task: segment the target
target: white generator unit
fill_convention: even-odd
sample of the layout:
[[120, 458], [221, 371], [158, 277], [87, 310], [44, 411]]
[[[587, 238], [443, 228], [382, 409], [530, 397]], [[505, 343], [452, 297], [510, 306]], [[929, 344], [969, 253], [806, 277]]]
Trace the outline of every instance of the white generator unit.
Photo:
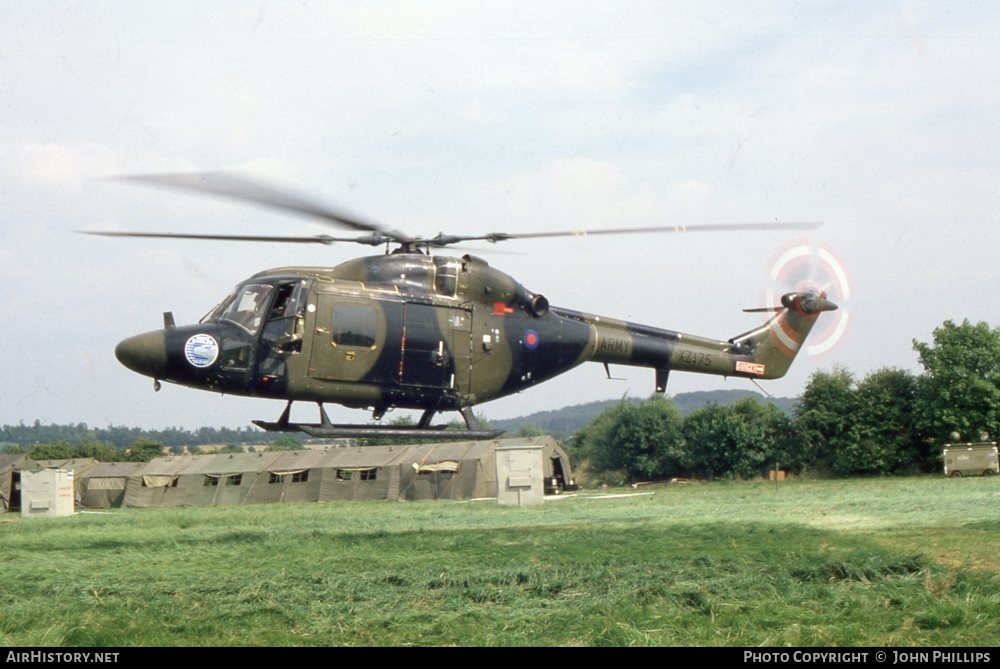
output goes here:
[[545, 487], [543, 448], [541, 444], [526, 443], [501, 446], [496, 448], [497, 496], [498, 505], [519, 505], [539, 504], [544, 501]]
[[75, 508], [73, 470], [57, 469], [21, 470], [21, 518], [36, 517], [56, 517], [73, 515]]

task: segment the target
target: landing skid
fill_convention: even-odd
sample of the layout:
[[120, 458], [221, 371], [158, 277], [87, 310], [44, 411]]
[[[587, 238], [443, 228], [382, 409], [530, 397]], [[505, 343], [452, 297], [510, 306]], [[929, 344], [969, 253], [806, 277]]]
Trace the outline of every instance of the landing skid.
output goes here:
[[277, 432], [302, 432], [316, 438], [403, 438], [413, 439], [428, 438], [439, 440], [482, 440], [496, 438], [505, 431], [501, 429], [484, 429], [468, 407], [459, 410], [467, 426], [466, 430], [448, 430], [446, 425], [430, 425], [430, 421], [436, 411], [426, 409], [417, 425], [335, 424], [331, 423], [322, 404], [319, 403], [320, 423], [305, 423], [289, 422], [292, 401], [289, 401], [284, 411], [277, 421], [273, 422], [255, 420], [251, 422], [266, 431]]

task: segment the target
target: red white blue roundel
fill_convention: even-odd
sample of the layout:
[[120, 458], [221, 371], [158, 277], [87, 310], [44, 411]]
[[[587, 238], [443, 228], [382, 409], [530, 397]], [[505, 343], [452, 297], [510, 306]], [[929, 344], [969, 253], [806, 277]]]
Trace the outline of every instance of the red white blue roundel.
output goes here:
[[188, 339], [184, 347], [185, 356], [188, 362], [194, 366], [200, 368], [208, 367], [214, 363], [218, 357], [219, 353], [219, 346], [215, 339], [209, 335], [205, 334], [196, 334]]
[[538, 347], [540, 340], [538, 333], [535, 330], [529, 329], [524, 332], [522, 342], [523, 340], [523, 346], [528, 350], [534, 350]]

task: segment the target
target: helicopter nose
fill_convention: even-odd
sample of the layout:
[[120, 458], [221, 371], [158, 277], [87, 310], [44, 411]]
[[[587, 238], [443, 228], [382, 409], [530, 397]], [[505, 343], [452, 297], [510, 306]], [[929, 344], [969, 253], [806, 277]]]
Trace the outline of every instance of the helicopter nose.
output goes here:
[[123, 340], [116, 346], [115, 353], [118, 360], [126, 367], [138, 373], [155, 378], [160, 378], [165, 371], [167, 360], [165, 334], [163, 330], [158, 330], [137, 335]]

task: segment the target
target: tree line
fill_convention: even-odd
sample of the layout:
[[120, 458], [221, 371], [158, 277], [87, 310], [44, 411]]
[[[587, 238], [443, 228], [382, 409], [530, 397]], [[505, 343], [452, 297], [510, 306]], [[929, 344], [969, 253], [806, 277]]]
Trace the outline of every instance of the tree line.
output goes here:
[[126, 427], [91, 428], [84, 423], [64, 425], [46, 425], [36, 420], [32, 425], [19, 424], [15, 426], [5, 425], [0, 428], [0, 452], [25, 454], [35, 460], [91, 458], [104, 462], [146, 462], [167, 452], [178, 453], [197, 453], [200, 446], [221, 446], [223, 452], [242, 452], [244, 444], [259, 444], [258, 448], [277, 450], [302, 446], [298, 440], [286, 437], [276, 440], [273, 434], [250, 429], [211, 428], [207, 427], [192, 431], [179, 428], [152, 431]]
[[266, 443], [274, 439], [272, 435], [253, 428], [242, 429], [203, 427], [196, 430], [188, 430], [177, 427], [163, 430], [146, 430], [141, 428], [118, 426], [103, 428], [90, 427], [85, 423], [61, 425], [46, 425], [37, 420], [31, 424], [3, 425], [0, 429], [0, 443], [25, 447], [54, 442], [64, 442], [72, 445], [99, 442], [118, 449], [125, 449], [141, 438], [159, 442], [168, 448], [178, 446], [243, 443]]
[[638, 405], [624, 402], [610, 409], [572, 437], [566, 447], [576, 463], [585, 465], [591, 477], [611, 483], [659, 480], [680, 477], [721, 478], [753, 478], [778, 467], [786, 472], [841, 476], [909, 473], [937, 471], [941, 468], [941, 450], [946, 442], [992, 440], [1000, 433], [1000, 329], [966, 320], [959, 325], [949, 320], [933, 332], [933, 343], [912, 342], [924, 371], [918, 375], [896, 368], [881, 368], [859, 379], [844, 367], [813, 373], [791, 417], [750, 397], [728, 406], [710, 405], [684, 416], [669, 399], [656, 395]]

